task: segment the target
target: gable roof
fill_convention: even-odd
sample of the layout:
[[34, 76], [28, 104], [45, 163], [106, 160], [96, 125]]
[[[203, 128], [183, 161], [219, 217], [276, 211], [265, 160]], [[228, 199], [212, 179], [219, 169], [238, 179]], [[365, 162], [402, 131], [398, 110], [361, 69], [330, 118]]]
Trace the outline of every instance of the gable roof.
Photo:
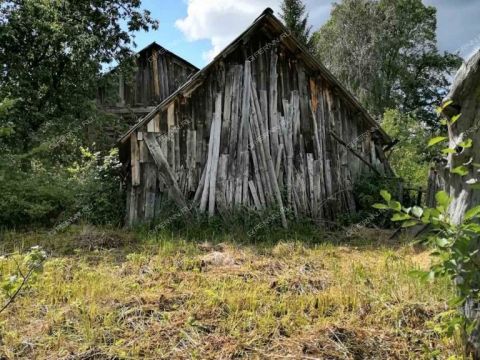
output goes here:
[[[162, 52], [162, 54], [167, 54], [172, 57], [176, 59], [177, 61], [181, 62], [190, 67], [194, 70], [198, 72], [200, 69], [178, 55], [170, 51], [156, 42], [155, 41], [141, 49], [136, 52], [133, 56], [137, 56], [144, 52], [148, 51], [150, 49], [155, 47], [156, 48]], [[110, 69], [104, 75], [113, 74], [119, 67], [118, 63], [117, 65]]]
[[224, 58], [234, 51], [238, 46], [247, 41], [252, 33], [262, 28], [266, 28], [279, 35], [278, 39], [286, 48], [290, 50], [305, 62], [307, 66], [320, 72], [334, 87], [338, 88], [340, 92], [351, 105], [357, 109], [373, 127], [377, 129], [382, 138], [387, 144], [393, 142], [389, 136], [373, 118], [363, 106], [335, 77], [323, 64], [319, 61], [296, 39], [279, 19], [274, 16], [274, 12], [271, 8], [267, 8], [245, 31], [234, 40], [206, 66], [201, 70], [192, 76], [188, 81], [158, 105], [147, 115], [138, 122], [126, 133], [119, 139], [119, 143], [124, 143], [132, 133], [153, 119], [159, 111], [165, 110], [171, 102], [175, 100], [178, 96], [186, 94], [192, 91], [196, 86], [202, 82], [208, 73], [218, 61]]
[[200, 69], [178, 55], [170, 51], [156, 42], [154, 41], [140, 50], [136, 53], [137, 55], [154, 47], [158, 49], [163, 53], [161, 54], [167, 54], [171, 56], [177, 60], [183, 63], [197, 71], [201, 70]]

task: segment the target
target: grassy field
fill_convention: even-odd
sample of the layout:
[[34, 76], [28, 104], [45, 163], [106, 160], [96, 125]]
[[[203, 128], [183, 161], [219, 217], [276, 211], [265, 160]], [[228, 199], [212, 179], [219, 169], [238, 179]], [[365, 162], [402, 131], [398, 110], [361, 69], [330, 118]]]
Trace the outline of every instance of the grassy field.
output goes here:
[[[21, 250], [33, 245], [42, 245], [50, 254], [42, 273], [0, 317], [0, 352], [2, 359], [267, 359], [443, 359], [455, 354], [455, 342], [436, 334], [434, 328], [452, 290], [446, 281], [423, 282], [412, 271], [429, 268], [429, 250], [400, 241], [392, 242], [384, 232], [363, 230], [352, 239], [342, 239], [342, 234], [328, 233], [304, 237], [291, 232], [273, 236], [276, 240], [256, 242], [225, 234], [147, 234], [77, 227], [52, 237], [42, 233], [3, 233], [3, 251]], [[2, 261], [2, 274], [14, 267], [14, 261], [10, 257]]]

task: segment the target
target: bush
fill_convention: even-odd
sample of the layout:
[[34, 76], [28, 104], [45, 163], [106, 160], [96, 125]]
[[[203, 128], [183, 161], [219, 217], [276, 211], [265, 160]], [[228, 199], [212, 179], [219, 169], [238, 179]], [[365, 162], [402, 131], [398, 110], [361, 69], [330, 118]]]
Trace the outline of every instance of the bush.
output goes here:
[[87, 149], [81, 149], [83, 159], [70, 168], [59, 165], [46, 164], [38, 160], [27, 159], [23, 156], [9, 156], [8, 160], [0, 163], [0, 227], [9, 228], [17, 228], [52, 227], [56, 224], [63, 223], [55, 229], [61, 229], [77, 221], [81, 218], [93, 224], [107, 224], [118, 225], [122, 222], [125, 208], [124, 193], [121, 187], [120, 167], [116, 149], [104, 156], [99, 153], [92, 154]]
[[[360, 177], [358, 181], [354, 185], [354, 193], [357, 210], [355, 213], [345, 215], [340, 219], [341, 223], [345, 225], [358, 224], [364, 222], [368, 222], [364, 225], [374, 225], [382, 227], [391, 227], [390, 214], [373, 209], [371, 205], [383, 200], [379, 193], [378, 189], [385, 189], [396, 196], [399, 196], [399, 183], [401, 179], [382, 177], [371, 173], [367, 173]], [[416, 199], [409, 197], [408, 193], [404, 192], [404, 203], [407, 205], [413, 206]]]
[[110, 150], [108, 154], [103, 156], [99, 152], [93, 153], [86, 149], [81, 148], [82, 154], [82, 162], [69, 170], [79, 184], [80, 190], [76, 199], [76, 208], [84, 212], [83, 217], [87, 222], [97, 225], [121, 225], [125, 215], [125, 193], [121, 173], [121, 164], [118, 158], [118, 149]]
[[49, 171], [43, 168], [38, 168], [33, 171], [23, 171], [15, 166], [10, 166], [1, 168], [0, 183], [0, 223], [2, 227], [48, 226], [53, 225], [56, 220], [70, 208], [74, 205], [74, 184], [65, 173], [53, 171]]

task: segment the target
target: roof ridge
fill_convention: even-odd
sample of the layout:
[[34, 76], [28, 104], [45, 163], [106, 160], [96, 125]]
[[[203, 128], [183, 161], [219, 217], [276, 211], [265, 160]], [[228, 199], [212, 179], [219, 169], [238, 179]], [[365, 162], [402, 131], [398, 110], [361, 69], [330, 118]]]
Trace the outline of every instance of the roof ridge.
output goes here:
[[[192, 76], [182, 85], [178, 89], [156, 106], [154, 110], [141, 119], [127, 132], [119, 139], [119, 142], [124, 142], [132, 132], [152, 118], [154, 113], [162, 109], [180, 94], [190, 87], [196, 80], [201, 78], [218, 60], [228, 55], [228, 51], [239, 43], [257, 26], [259, 22], [265, 19], [269, 19], [274, 22], [283, 30], [283, 33], [291, 33], [286, 27], [274, 14], [273, 10], [268, 7], [236, 38], [219, 53], [215, 58], [199, 71]], [[323, 76], [341, 91], [348, 101], [362, 113], [368, 121], [378, 129], [386, 142], [391, 141], [390, 137], [386, 133], [378, 124], [361, 103], [356, 98], [320, 61], [315, 58], [305, 46], [304, 47], [295, 36], [288, 36], [292, 40], [295, 46], [309, 59], [310, 63], [314, 65]]]

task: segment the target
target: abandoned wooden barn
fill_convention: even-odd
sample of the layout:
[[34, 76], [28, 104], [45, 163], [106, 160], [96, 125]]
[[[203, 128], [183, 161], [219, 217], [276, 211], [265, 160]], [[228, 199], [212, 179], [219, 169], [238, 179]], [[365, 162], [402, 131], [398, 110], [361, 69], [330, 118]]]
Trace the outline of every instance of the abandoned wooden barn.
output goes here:
[[202, 212], [225, 214], [234, 209], [244, 207], [257, 209], [276, 208], [283, 225], [287, 226], [287, 212], [293, 216], [306, 216], [320, 220], [330, 220], [342, 213], [354, 212], [356, 208], [352, 187], [357, 179], [367, 173], [392, 174], [382, 150], [392, 141], [353, 96], [296, 40], [273, 14], [272, 9], [266, 9], [252, 25], [225, 49], [208, 65], [196, 74], [128, 131], [119, 141], [122, 161], [129, 166], [128, 220], [130, 224], [155, 220], [161, 222], [161, 207], [165, 202], [172, 200], [185, 211], [196, 209]]

